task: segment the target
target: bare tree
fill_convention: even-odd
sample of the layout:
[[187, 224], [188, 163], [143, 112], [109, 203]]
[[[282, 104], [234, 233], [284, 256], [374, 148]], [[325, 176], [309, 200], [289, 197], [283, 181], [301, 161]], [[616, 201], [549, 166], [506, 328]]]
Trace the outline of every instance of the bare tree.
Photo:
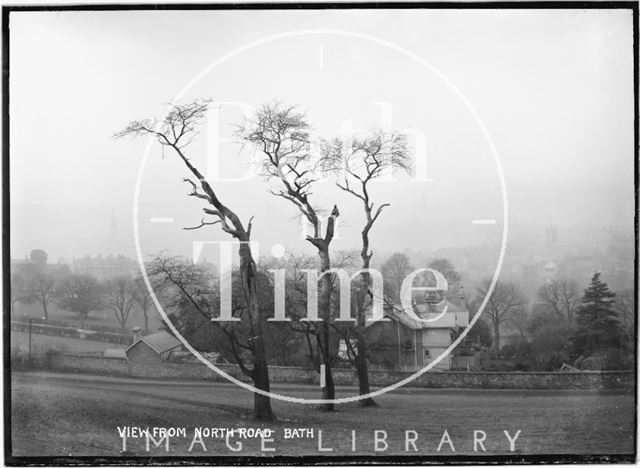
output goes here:
[[[210, 322], [219, 312], [219, 291], [211, 286], [214, 282], [214, 278], [211, 272], [202, 266], [194, 265], [185, 260], [178, 257], [169, 257], [157, 256], [149, 267], [149, 272], [155, 284], [159, 283], [163, 284], [164, 296], [168, 303], [169, 307], [182, 311], [190, 309], [195, 311], [204, 317], [227, 337], [230, 350], [234, 359], [245, 375], [251, 376], [251, 366], [247, 364], [245, 355], [249, 353], [249, 360], [254, 352], [250, 342], [256, 339], [253, 318], [248, 316], [246, 302], [240, 305], [236, 302], [233, 308], [233, 316], [246, 318], [249, 326], [243, 323], [239, 325], [234, 322]], [[242, 329], [247, 329], [249, 333], [244, 333]], [[248, 335], [245, 339], [240, 335]]]
[[[337, 187], [361, 201], [365, 217], [361, 233], [361, 249], [360, 254], [363, 270], [360, 275], [360, 286], [356, 292], [355, 306], [356, 310], [356, 325], [348, 329], [354, 333], [356, 345], [354, 350], [349, 339], [344, 339], [350, 356], [354, 356], [351, 361], [357, 372], [359, 384], [359, 394], [364, 395], [370, 393], [367, 365], [366, 326], [366, 311], [372, 295], [370, 289], [371, 277], [368, 271], [373, 252], [370, 248], [370, 231], [388, 203], [375, 204], [372, 199], [371, 183], [394, 170], [410, 171], [411, 165], [405, 136], [396, 132], [389, 132], [382, 129], [375, 129], [365, 136], [348, 139], [336, 139], [322, 142], [322, 156], [323, 168], [335, 175]], [[359, 401], [361, 406], [372, 406], [376, 404], [371, 397]]]
[[385, 300], [393, 305], [400, 300], [400, 294], [402, 283], [407, 276], [413, 269], [409, 259], [404, 253], [395, 253], [385, 260], [381, 266], [381, 271], [384, 280], [385, 294]]
[[[324, 229], [320, 217], [321, 210], [311, 203], [312, 187], [319, 179], [319, 158], [314, 158], [310, 151], [311, 142], [310, 127], [304, 114], [295, 107], [273, 102], [260, 107], [251, 118], [246, 120], [238, 128], [237, 134], [260, 152], [263, 174], [267, 180], [275, 182], [276, 187], [270, 191], [275, 196], [282, 198], [294, 205], [300, 215], [312, 226], [313, 234], [305, 238], [316, 248], [320, 261], [321, 278], [319, 282], [319, 317], [321, 321], [316, 331], [316, 344], [321, 368], [324, 367], [326, 384], [322, 389], [323, 399], [334, 399], [335, 392], [331, 368], [335, 357], [330, 345], [330, 334], [332, 275], [324, 273], [331, 269], [330, 246], [334, 236], [336, 219], [339, 215], [338, 207], [334, 205]], [[335, 407], [331, 402], [321, 407], [330, 412]]]
[[103, 301], [102, 290], [96, 279], [88, 275], [77, 274], [73, 274], [63, 281], [61, 288], [61, 298], [58, 303], [59, 307], [74, 312], [80, 321], [80, 326], [84, 327], [86, 319], [91, 311], [100, 310], [103, 306]]
[[536, 295], [539, 302], [545, 309], [555, 313], [560, 318], [566, 319], [570, 325], [574, 324], [574, 319], [575, 313], [580, 303], [580, 292], [576, 282], [561, 279], [559, 280], [552, 280], [543, 284], [537, 291]]
[[11, 314], [11, 318], [15, 319], [15, 307], [18, 302], [26, 304], [33, 302], [33, 297], [28, 292], [28, 287], [26, 278], [24, 272], [20, 271], [13, 271], [11, 275], [11, 295], [10, 300]]
[[138, 309], [142, 312], [144, 321], [144, 327], [145, 333], [149, 333], [149, 311], [153, 306], [153, 300], [149, 291], [142, 277], [138, 277], [133, 280], [132, 297]]
[[[486, 305], [484, 312], [493, 326], [494, 336], [493, 345], [496, 350], [500, 350], [500, 334], [501, 326], [506, 323], [510, 323], [521, 329], [520, 324], [520, 320], [527, 301], [515, 283], [498, 281]], [[485, 279], [477, 290], [481, 299], [487, 295], [491, 283], [491, 279]]]
[[13, 275], [12, 288], [16, 294], [12, 298], [24, 303], [31, 303], [36, 302], [42, 307], [45, 319], [48, 319], [48, 307], [56, 298], [56, 278], [50, 268], [46, 265], [47, 257], [47, 253], [40, 249], [34, 249], [31, 253], [31, 263], [27, 263], [16, 266]]
[[462, 277], [453, 264], [447, 258], [437, 258], [428, 263], [429, 268], [439, 272], [444, 276], [448, 284], [448, 288], [445, 294], [446, 299], [455, 303], [460, 303], [461, 299], [461, 286], [460, 282]]
[[628, 342], [632, 343], [634, 338], [636, 317], [635, 297], [632, 289], [627, 289], [618, 292], [617, 295], [615, 305], [623, 331], [626, 335]]
[[317, 336], [319, 323], [302, 320], [306, 317], [307, 311], [308, 292], [306, 286], [306, 275], [305, 271], [317, 268], [317, 260], [305, 254], [294, 255], [290, 254], [281, 262], [287, 267], [285, 287], [285, 302], [287, 305], [287, 317], [292, 320], [287, 323], [292, 331], [303, 334], [307, 350], [306, 356], [308, 361], [316, 372], [320, 373], [320, 358], [318, 354], [317, 343], [314, 346], [313, 337]]
[[[312, 338], [317, 335], [320, 323], [316, 322], [305, 321], [307, 314], [308, 296], [306, 271], [317, 268], [318, 260], [304, 254], [295, 255], [291, 254], [284, 259], [277, 263], [276, 268], [286, 267], [287, 271], [286, 277], [285, 300], [287, 307], [287, 316], [291, 321], [287, 322], [291, 330], [304, 335], [307, 351], [306, 356], [313, 369], [320, 371], [320, 360], [317, 349], [312, 342]], [[354, 261], [357, 256], [354, 251], [338, 251], [332, 261], [332, 267], [340, 269], [347, 269], [354, 266]], [[350, 338], [349, 327], [341, 327], [332, 322], [331, 327], [339, 335], [331, 334], [332, 344], [332, 349], [339, 345], [337, 341], [341, 338], [346, 340]], [[339, 282], [334, 274], [332, 285], [332, 293], [338, 290]], [[332, 310], [338, 307], [334, 298], [332, 305]]]
[[45, 320], [48, 320], [48, 305], [52, 303], [56, 298], [55, 279], [52, 273], [44, 271], [38, 271], [33, 277], [29, 279], [28, 288], [28, 293], [34, 301], [38, 302], [42, 306]]
[[[256, 274], [256, 264], [251, 253], [250, 245], [252, 222], [251, 218], [245, 225], [237, 214], [225, 203], [200, 171], [186, 155], [185, 150], [197, 135], [198, 129], [204, 118], [210, 104], [210, 100], [198, 100], [182, 105], [171, 104], [169, 113], [162, 119], [133, 121], [115, 137], [134, 136], [154, 136], [163, 147], [171, 150], [186, 167], [191, 178], [183, 179], [191, 188], [189, 195], [204, 201], [208, 205], [202, 209], [205, 214], [213, 218], [202, 219], [199, 225], [189, 229], [197, 229], [218, 224], [222, 230], [239, 241], [239, 247], [241, 287], [246, 301], [248, 314], [255, 325], [256, 339], [251, 342], [250, 346], [253, 359], [253, 367], [242, 370], [251, 378], [258, 389], [268, 392], [270, 388], [266, 354], [259, 317], [258, 299], [255, 282]], [[269, 396], [254, 393], [254, 416], [259, 419], [274, 419]]]
[[105, 301], [105, 306], [114, 313], [116, 319], [121, 328], [125, 330], [129, 318], [134, 309], [135, 302], [133, 294], [133, 289], [134, 285], [131, 278], [124, 276], [118, 276], [107, 281], [106, 286]]

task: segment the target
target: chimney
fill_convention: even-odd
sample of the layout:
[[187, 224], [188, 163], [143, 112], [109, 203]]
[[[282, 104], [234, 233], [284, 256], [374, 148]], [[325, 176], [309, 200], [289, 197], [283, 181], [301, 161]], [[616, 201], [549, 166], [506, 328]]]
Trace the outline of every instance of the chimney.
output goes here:
[[139, 326], [137, 326], [132, 329], [134, 335], [133, 336], [133, 343], [135, 343], [142, 338], [142, 334], [141, 332], [142, 328]]

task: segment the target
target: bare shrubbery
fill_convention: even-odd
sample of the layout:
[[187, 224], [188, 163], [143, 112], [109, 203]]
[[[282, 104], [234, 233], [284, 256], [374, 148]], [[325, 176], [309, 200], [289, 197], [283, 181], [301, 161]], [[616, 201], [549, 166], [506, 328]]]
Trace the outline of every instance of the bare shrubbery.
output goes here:
[[17, 370], [49, 369], [49, 357], [53, 354], [64, 352], [67, 350], [67, 346], [59, 343], [46, 343], [44, 344], [32, 344], [30, 354], [28, 345], [21, 344], [11, 348], [10, 359], [11, 357], [11, 370]]

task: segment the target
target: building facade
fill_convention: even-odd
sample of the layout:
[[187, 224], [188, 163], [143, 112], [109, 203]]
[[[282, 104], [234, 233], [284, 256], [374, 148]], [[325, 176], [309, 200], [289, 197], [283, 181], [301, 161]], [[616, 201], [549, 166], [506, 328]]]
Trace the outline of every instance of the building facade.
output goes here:
[[86, 274], [101, 280], [108, 279], [120, 276], [134, 277], [139, 274], [139, 266], [137, 262], [129, 258], [122, 255], [109, 255], [105, 256], [99, 255], [95, 257], [86, 256], [80, 259], [74, 259], [72, 265], [72, 272], [79, 274]]
[[[385, 317], [388, 321], [377, 321], [368, 325], [366, 334], [370, 361], [373, 365], [398, 370], [414, 372], [423, 368], [443, 354], [469, 322], [469, 312], [463, 305], [457, 305], [444, 299], [437, 303], [414, 304], [414, 311], [421, 320], [415, 320], [405, 313], [401, 306], [389, 308], [385, 311]], [[452, 362], [452, 352], [439, 361], [433, 368], [441, 370], [450, 370]]]
[[137, 336], [134, 342], [126, 351], [126, 355], [129, 361], [148, 364], [159, 364], [163, 362], [171, 360], [173, 354], [182, 349], [182, 344], [179, 340], [169, 333], [165, 331], [161, 331], [156, 333], [144, 336]]

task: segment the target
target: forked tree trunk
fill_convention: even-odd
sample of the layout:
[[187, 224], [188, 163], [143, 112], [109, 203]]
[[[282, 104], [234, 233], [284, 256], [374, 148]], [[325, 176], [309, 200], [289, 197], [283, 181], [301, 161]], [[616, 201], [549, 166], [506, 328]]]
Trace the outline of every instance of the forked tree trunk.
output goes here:
[[[252, 379], [255, 387], [266, 392], [270, 392], [270, 383], [264, 342], [262, 332], [262, 326], [258, 303], [256, 279], [256, 266], [251, 254], [250, 247], [247, 243], [241, 243], [239, 251], [240, 257], [240, 273], [244, 296], [246, 299], [249, 313], [252, 318], [255, 335], [255, 339], [251, 343], [253, 350], [253, 366]], [[262, 395], [258, 393], [254, 393], [254, 405], [253, 414], [256, 419], [265, 420], [274, 420], [275, 416], [272, 410], [269, 396]]]
[[[324, 364], [324, 379], [325, 385], [322, 389], [322, 398], [327, 400], [335, 398], [335, 389], [332, 374], [331, 364], [332, 364], [329, 334], [331, 317], [330, 310], [332, 285], [331, 274], [326, 274], [321, 277], [320, 286], [320, 312], [319, 316], [322, 320], [319, 325], [317, 333], [320, 367], [322, 373]], [[320, 266], [321, 274], [330, 269], [330, 259], [328, 246], [317, 249], [320, 260]], [[331, 411], [335, 408], [333, 403], [324, 403], [321, 408], [326, 411]]]

